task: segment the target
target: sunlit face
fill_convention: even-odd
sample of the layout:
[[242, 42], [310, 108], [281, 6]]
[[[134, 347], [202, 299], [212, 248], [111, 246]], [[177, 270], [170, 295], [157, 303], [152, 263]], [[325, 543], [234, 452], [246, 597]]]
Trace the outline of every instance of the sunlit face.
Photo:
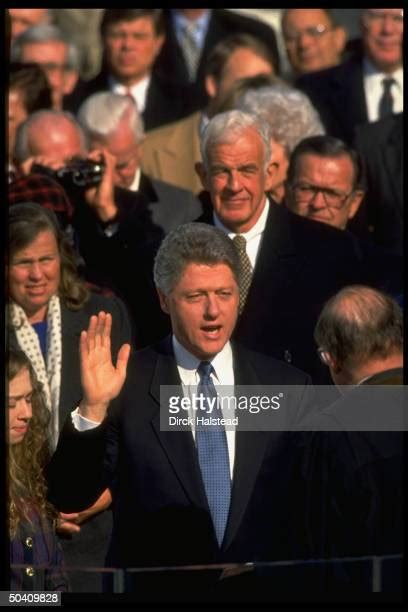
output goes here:
[[260, 136], [254, 128], [247, 128], [237, 134], [231, 142], [215, 144], [208, 150], [208, 169], [198, 165], [197, 170], [200, 174], [204, 188], [210, 192], [214, 210], [221, 221], [227, 228], [236, 233], [246, 232], [253, 227], [263, 211], [266, 201], [265, 192], [271, 188], [273, 178], [274, 167], [270, 164], [265, 171], [265, 148]]
[[10, 89], [8, 93], [8, 136], [9, 158], [12, 159], [14, 148], [16, 131], [18, 127], [27, 117], [27, 113], [22, 92], [18, 89]]
[[24, 63], [30, 62], [39, 65], [45, 72], [52, 94], [53, 108], [57, 110], [62, 110], [62, 99], [65, 92], [65, 81], [67, 70], [67, 63], [68, 47], [64, 42], [56, 40], [49, 40], [42, 42], [31, 42], [25, 43], [22, 47], [22, 54], [21, 61]]
[[19, 35], [31, 27], [43, 23], [48, 22], [47, 9], [19, 8], [8, 8], [11, 20], [11, 39], [14, 40]]
[[8, 422], [9, 444], [14, 445], [22, 442], [28, 430], [29, 424], [32, 417], [32, 409], [31, 402], [33, 390], [28, 369], [24, 368], [9, 382], [8, 395]]
[[153, 21], [150, 17], [143, 17], [130, 21], [121, 21], [108, 26], [104, 39], [107, 60], [109, 67], [115, 78], [124, 83], [130, 85], [141, 80], [149, 74], [164, 41], [164, 37], [156, 34]]
[[403, 18], [403, 13], [402, 9], [367, 9], [363, 12], [361, 21], [364, 47], [367, 54], [376, 67], [385, 72], [393, 72], [402, 65]]
[[282, 24], [284, 39], [289, 60], [295, 72], [300, 73], [305, 73], [330, 67], [338, 63], [345, 44], [345, 33], [343, 29], [333, 26], [327, 14], [323, 9], [290, 9], [286, 14]]
[[285, 192], [285, 184], [289, 162], [286, 150], [282, 144], [275, 140], [271, 139], [271, 161], [275, 166], [275, 171], [271, 188], [269, 192], [274, 200], [276, 202], [280, 204], [284, 198]]
[[235, 326], [238, 312], [239, 294], [238, 286], [230, 267], [223, 263], [211, 265], [190, 263], [186, 267], [178, 283], [167, 297], [159, 291], [159, 296], [162, 309], [170, 315], [173, 332], [181, 345], [200, 360], [208, 360], [218, 354], [229, 340]]
[[[322, 157], [312, 154], [304, 154], [299, 157], [293, 182], [287, 189], [286, 201], [289, 208], [294, 212], [302, 216], [331, 225], [340, 229], [345, 229], [348, 220], [354, 216], [357, 211], [363, 196], [363, 192], [359, 190], [353, 191], [354, 171], [352, 162], [347, 155], [330, 158]], [[330, 193], [339, 194], [339, 208], [329, 206], [322, 191], [317, 191], [312, 197], [308, 192], [309, 188], [320, 188]], [[299, 187], [298, 192], [295, 187]]]
[[52, 295], [57, 294], [60, 281], [60, 257], [56, 240], [51, 230], [47, 230], [39, 233], [29, 246], [18, 251], [11, 257], [9, 268], [9, 290], [11, 298], [22, 307], [31, 323], [42, 321], [46, 315], [48, 303]]

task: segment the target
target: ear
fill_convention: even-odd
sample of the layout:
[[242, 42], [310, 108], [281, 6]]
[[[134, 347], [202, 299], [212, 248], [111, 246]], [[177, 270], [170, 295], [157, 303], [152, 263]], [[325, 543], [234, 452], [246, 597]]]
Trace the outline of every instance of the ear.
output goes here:
[[158, 295], [161, 308], [166, 314], [169, 314], [168, 300], [167, 296], [163, 293], [161, 289], [157, 288], [156, 289]]
[[348, 219], [352, 219], [354, 217], [358, 210], [360, 206], [362, 200], [364, 196], [365, 195], [363, 190], [356, 190], [354, 194], [349, 207], [348, 218]]
[[206, 92], [211, 99], [216, 97], [218, 90], [218, 88], [215, 80], [213, 76], [209, 75], [208, 74], [205, 78], [205, 88]]
[[208, 186], [207, 185], [207, 179], [208, 175], [203, 162], [196, 162], [195, 165], [195, 170], [202, 184], [204, 190], [209, 190]]
[[334, 43], [337, 52], [340, 56], [343, 53], [346, 43], [347, 36], [344, 28], [340, 26], [339, 26], [334, 29], [333, 33]]
[[276, 178], [279, 168], [278, 164], [275, 162], [270, 161], [266, 169], [265, 184], [265, 192], [267, 192], [271, 190], [275, 186], [275, 182]]

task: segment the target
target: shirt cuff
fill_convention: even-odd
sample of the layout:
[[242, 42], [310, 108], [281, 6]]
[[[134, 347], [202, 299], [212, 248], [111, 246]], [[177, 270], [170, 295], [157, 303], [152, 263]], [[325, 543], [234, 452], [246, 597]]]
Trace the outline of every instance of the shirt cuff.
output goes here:
[[99, 426], [101, 423], [93, 421], [82, 416], [79, 412], [79, 406], [73, 411], [71, 413], [71, 417], [74, 428], [78, 431], [85, 431], [93, 429]]

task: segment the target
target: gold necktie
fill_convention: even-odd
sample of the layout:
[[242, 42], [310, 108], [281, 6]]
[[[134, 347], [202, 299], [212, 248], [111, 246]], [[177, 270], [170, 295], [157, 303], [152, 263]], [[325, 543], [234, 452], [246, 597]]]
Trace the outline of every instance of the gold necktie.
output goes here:
[[238, 252], [241, 265], [241, 276], [240, 295], [239, 314], [241, 314], [244, 308], [246, 300], [250, 286], [252, 278], [252, 268], [250, 260], [246, 251], [246, 240], [243, 236], [238, 234], [233, 239], [234, 244]]

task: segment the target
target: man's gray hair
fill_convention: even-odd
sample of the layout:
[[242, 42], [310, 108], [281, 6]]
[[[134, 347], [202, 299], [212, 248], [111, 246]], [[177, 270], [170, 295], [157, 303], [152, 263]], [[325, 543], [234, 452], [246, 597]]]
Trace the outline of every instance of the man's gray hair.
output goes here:
[[316, 326], [314, 335], [317, 345], [332, 356], [341, 366], [351, 368], [356, 367], [373, 358], [385, 358], [403, 350], [403, 315], [402, 310], [396, 301], [385, 293], [363, 285], [354, 285], [343, 288], [327, 302], [322, 311]]
[[54, 120], [59, 123], [63, 119], [71, 123], [78, 133], [81, 143], [81, 147], [85, 152], [87, 149], [87, 142], [82, 129], [72, 113], [65, 111], [61, 111], [50, 109], [46, 109], [37, 111], [29, 115], [27, 119], [21, 123], [17, 130], [16, 134], [14, 155], [17, 161], [23, 162], [34, 154], [30, 140], [29, 132], [33, 126], [43, 121], [47, 121], [51, 123]]
[[241, 110], [255, 114], [269, 124], [272, 138], [283, 145], [289, 157], [296, 145], [306, 137], [326, 134], [318, 113], [306, 94], [286, 84], [277, 83], [270, 86], [248, 91], [239, 99], [236, 105]]
[[271, 152], [271, 147], [270, 143], [271, 135], [270, 129], [268, 125], [262, 118], [250, 113], [239, 110], [232, 110], [214, 116], [210, 121], [202, 134], [200, 146], [203, 162], [206, 169], [209, 170], [209, 162], [208, 155], [210, 148], [218, 144], [233, 144], [241, 134], [248, 129], [253, 129], [258, 133], [264, 146], [265, 154], [265, 169], [269, 163]]
[[81, 106], [77, 114], [78, 120], [88, 137], [105, 138], [115, 131], [126, 112], [128, 112], [128, 123], [138, 143], [142, 141], [144, 136], [144, 130], [142, 120], [134, 102], [126, 96], [109, 92], [100, 92], [92, 95], [85, 100]]
[[13, 41], [10, 52], [11, 61], [22, 62], [22, 50], [25, 44], [40, 43], [55, 41], [64, 43], [67, 47], [67, 54], [66, 63], [67, 69], [79, 72], [80, 68], [80, 53], [78, 49], [66, 35], [55, 25], [43, 23], [31, 27], [24, 31]]
[[156, 255], [153, 269], [155, 286], [168, 296], [176, 285], [188, 264], [193, 263], [212, 265], [223, 263], [229, 266], [239, 286], [241, 274], [240, 262], [237, 250], [228, 236], [221, 230], [210, 225], [202, 223], [187, 223], [170, 232], [163, 241]]

